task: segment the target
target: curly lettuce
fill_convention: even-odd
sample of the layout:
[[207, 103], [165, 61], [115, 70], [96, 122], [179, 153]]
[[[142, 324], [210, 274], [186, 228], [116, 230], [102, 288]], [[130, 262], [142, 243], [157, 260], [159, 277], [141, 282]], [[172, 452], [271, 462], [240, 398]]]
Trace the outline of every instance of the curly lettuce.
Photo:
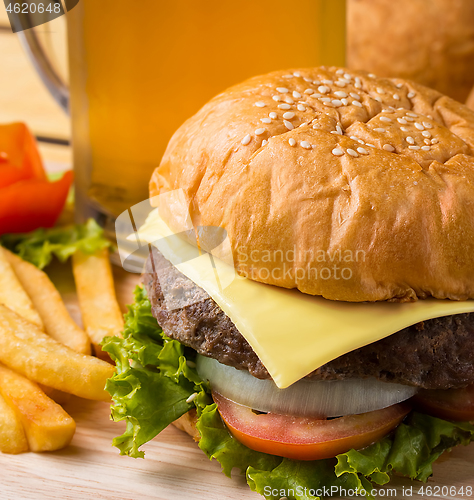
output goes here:
[[98, 251], [112, 246], [111, 242], [105, 238], [103, 229], [91, 218], [86, 223], [48, 229], [41, 228], [29, 233], [7, 234], [0, 237], [0, 244], [11, 251], [19, 255], [22, 259], [27, 261], [42, 269], [48, 265], [54, 256], [58, 258], [63, 263], [76, 252], [79, 250], [87, 254], [92, 254]]
[[445, 451], [459, 444], [465, 445], [474, 440], [474, 426], [468, 423], [455, 423], [414, 412], [390, 435], [363, 450], [351, 450], [332, 459], [313, 461], [297, 461], [253, 451], [239, 442], [229, 433], [209, 395], [209, 388], [199, 377], [194, 367], [195, 351], [185, 348], [178, 342], [167, 337], [151, 314], [151, 306], [144, 289], [138, 287], [135, 291], [135, 303], [129, 307], [123, 338], [109, 337], [104, 340], [103, 347], [117, 363], [116, 373], [106, 386], [113, 399], [112, 418], [116, 421], [125, 420], [127, 424], [125, 433], [113, 441], [121, 453], [136, 458], [145, 456], [140, 447], [189, 410], [195, 407], [198, 417], [197, 426], [200, 436], [199, 446], [209, 458], [217, 460], [228, 477], [235, 468], [244, 474], [251, 489], [261, 494], [267, 499], [279, 499], [284, 491], [289, 500], [317, 500], [312, 493], [317, 490], [328, 491], [335, 487], [366, 492], [367, 498], [372, 498], [370, 492], [374, 485], [386, 485], [394, 472], [424, 482], [432, 473], [432, 463]]

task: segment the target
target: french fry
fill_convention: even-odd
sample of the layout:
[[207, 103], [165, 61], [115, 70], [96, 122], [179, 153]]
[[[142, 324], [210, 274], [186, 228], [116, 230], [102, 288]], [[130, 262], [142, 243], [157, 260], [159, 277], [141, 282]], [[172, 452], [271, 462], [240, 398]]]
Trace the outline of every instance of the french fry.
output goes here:
[[19, 418], [15, 412], [7, 403], [0, 393], [0, 452], [12, 454], [17, 454], [23, 452], [28, 451], [28, 444], [22, 424]]
[[57, 404], [45, 395], [35, 383], [7, 368], [0, 364], [0, 393], [11, 408], [15, 411], [23, 426], [30, 450], [35, 452], [50, 451], [61, 449], [69, 444], [74, 434], [76, 425], [73, 419]]
[[5, 305], [16, 312], [27, 320], [43, 329], [43, 323], [38, 313], [35, 309], [32, 302], [23, 288], [7, 258], [7, 252], [4, 248], [0, 247], [0, 303]]
[[94, 357], [77, 353], [53, 339], [34, 325], [25, 320], [5, 306], [0, 305], [0, 362], [30, 379], [49, 387], [56, 389], [88, 399], [110, 401], [110, 396], [104, 389], [106, 382], [114, 373], [114, 367], [108, 363]]
[[107, 353], [103, 352], [99, 345], [105, 336], [119, 336], [124, 326], [123, 317], [116, 298], [112, 273], [107, 248], [89, 256], [77, 251], [73, 256], [73, 271], [84, 327], [94, 347], [96, 356], [102, 359], [110, 359]]
[[51, 399], [57, 403], [57, 404], [62, 405], [68, 402], [71, 398], [71, 394], [40, 384], [38, 384], [39, 388]]
[[[69, 314], [65, 306], [59, 293], [47, 275], [42, 271], [32, 264], [23, 260], [14, 254], [4, 249], [4, 253], [16, 276], [26, 292], [29, 296], [44, 325], [46, 333], [59, 342], [82, 354], [90, 354], [90, 342], [88, 337], [84, 331], [76, 324]], [[16, 311], [22, 316], [28, 319], [20, 312]]]

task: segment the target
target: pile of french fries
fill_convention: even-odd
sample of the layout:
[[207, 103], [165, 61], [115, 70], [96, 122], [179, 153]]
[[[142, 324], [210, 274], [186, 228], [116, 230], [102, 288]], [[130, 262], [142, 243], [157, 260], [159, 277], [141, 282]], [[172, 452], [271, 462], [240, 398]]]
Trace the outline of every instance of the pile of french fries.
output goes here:
[[[123, 318], [115, 296], [113, 280], [107, 248], [91, 256], [77, 252], [73, 256], [73, 270], [83, 322], [84, 330], [75, 323], [69, 314], [58, 291], [44, 272], [0, 246], [0, 451], [6, 453], [18, 453], [30, 450], [35, 452], [56, 450], [69, 445], [75, 431], [75, 422], [58, 403], [65, 403], [70, 394], [91, 400], [109, 401], [110, 397], [104, 388], [107, 380], [114, 374], [114, 368], [106, 358], [99, 345], [104, 336], [119, 335], [123, 328]], [[97, 357], [91, 356], [91, 343]]]

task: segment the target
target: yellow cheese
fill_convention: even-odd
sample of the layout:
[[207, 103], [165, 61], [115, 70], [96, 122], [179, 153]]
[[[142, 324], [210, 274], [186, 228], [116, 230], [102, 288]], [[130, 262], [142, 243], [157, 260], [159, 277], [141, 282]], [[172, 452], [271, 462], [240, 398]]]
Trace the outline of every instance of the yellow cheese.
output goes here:
[[237, 276], [233, 268], [206, 253], [201, 254], [197, 248], [175, 235], [159, 216], [158, 210], [154, 210], [139, 231], [139, 238], [154, 245], [186, 276], [206, 291], [229, 317], [259, 357], [279, 388], [285, 388], [324, 364], [348, 352], [386, 337], [408, 326], [427, 319], [461, 313], [474, 312], [474, 300], [456, 301], [429, 299], [410, 303], [353, 303], [330, 301], [323, 298], [307, 295], [295, 290], [284, 289], [260, 283]]

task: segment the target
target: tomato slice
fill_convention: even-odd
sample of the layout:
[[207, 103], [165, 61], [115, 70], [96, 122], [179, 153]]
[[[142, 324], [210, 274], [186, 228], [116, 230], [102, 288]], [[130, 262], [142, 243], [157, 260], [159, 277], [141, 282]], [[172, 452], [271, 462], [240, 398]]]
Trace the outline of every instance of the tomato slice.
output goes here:
[[73, 179], [73, 171], [68, 171], [57, 182], [49, 182], [45, 180], [32, 179], [15, 183], [0, 190], [0, 234], [9, 233], [27, 232], [40, 227], [53, 227], [63, 208]]
[[34, 179], [46, 181], [47, 179], [39, 153], [35, 139], [25, 124], [21, 123], [11, 123], [13, 124], [0, 125], [0, 189], [23, 180]]
[[256, 414], [249, 408], [233, 402], [213, 391], [212, 396], [218, 407], [219, 413], [233, 436], [249, 448], [266, 453], [299, 460], [315, 460], [334, 457], [351, 449], [361, 449], [379, 440], [399, 424], [411, 409], [410, 405], [404, 402], [379, 410], [357, 415], [350, 415], [328, 420], [273, 414]]
[[416, 409], [439, 418], [455, 421], [470, 421], [474, 420], [474, 384], [461, 389], [435, 390], [421, 390], [413, 399], [413, 403]]

